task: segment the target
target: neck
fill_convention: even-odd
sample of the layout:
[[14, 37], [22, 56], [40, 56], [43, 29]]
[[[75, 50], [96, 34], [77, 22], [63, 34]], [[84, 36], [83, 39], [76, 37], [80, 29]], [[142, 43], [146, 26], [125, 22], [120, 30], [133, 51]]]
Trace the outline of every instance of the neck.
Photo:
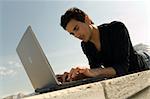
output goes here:
[[95, 44], [100, 41], [99, 34], [100, 34], [97, 26], [93, 25], [90, 26], [92, 27], [91, 30], [92, 33], [90, 41]]
[[91, 35], [92, 33], [90, 41], [94, 44], [97, 50], [100, 51], [101, 47], [100, 37], [100, 33], [98, 27], [94, 25], [91, 25]]

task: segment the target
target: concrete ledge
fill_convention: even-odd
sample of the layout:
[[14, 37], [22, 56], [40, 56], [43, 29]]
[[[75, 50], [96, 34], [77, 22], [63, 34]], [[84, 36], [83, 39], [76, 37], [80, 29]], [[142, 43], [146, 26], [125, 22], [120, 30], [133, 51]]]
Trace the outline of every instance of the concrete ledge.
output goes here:
[[142, 98], [146, 99], [149, 99], [150, 97], [150, 87], [148, 87], [143, 90], [128, 98], [129, 99], [144, 99]]
[[106, 99], [124, 99], [129, 97], [137, 93], [147, 87], [150, 86], [150, 70], [146, 71], [141, 72], [128, 75], [120, 77], [113, 79], [108, 80], [106, 81], [102, 81], [101, 83], [104, 89]]
[[105, 99], [103, 88], [100, 82], [97, 83], [95, 83], [83, 85], [75, 87], [70, 88], [57, 91], [52, 92], [39, 95], [36, 95], [31, 97], [23, 98], [26, 99], [85, 99], [86, 96], [86, 99], [97, 99], [98, 96], [100, 99]]
[[[147, 86], [148, 88], [150, 85], [150, 70], [146, 70], [148, 71], [145, 71], [128, 75], [107, 80], [93, 83], [70, 88], [57, 91], [47, 93], [33, 96], [23, 98], [26, 99], [124, 99], [129, 98], [140, 97], [141, 95], [145, 95], [150, 96], [149, 89], [147, 90]], [[142, 91], [142, 90], [146, 88], [146, 90], [146, 91]], [[148, 99], [148, 97], [144, 97], [144, 99]], [[144, 94], [141, 94], [142, 93]]]

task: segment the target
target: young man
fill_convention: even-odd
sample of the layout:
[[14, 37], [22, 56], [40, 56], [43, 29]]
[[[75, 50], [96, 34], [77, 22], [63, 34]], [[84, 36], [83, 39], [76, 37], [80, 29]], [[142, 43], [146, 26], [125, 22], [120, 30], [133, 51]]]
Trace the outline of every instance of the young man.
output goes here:
[[59, 75], [58, 78], [59, 81], [64, 82], [69, 81], [76, 80], [88, 77], [95, 77], [99, 76], [104, 77], [108, 77], [108, 78], [120, 76], [144, 70], [146, 70], [146, 63], [143, 58], [143, 57], [138, 54], [133, 48], [129, 35], [128, 31], [124, 24], [120, 22], [114, 21], [110, 23], [104, 24], [103, 24], [99, 26], [94, 25], [94, 24], [87, 14], [81, 10], [77, 8], [71, 8], [66, 11], [64, 15], [61, 16], [61, 21], [60, 25], [68, 32], [75, 37], [81, 40], [81, 46], [84, 53], [88, 59], [90, 67], [90, 69], [88, 68], [81, 68], [80, 66], [76, 68], [72, 68], [70, 72], [69, 73], [65, 72], [63, 75]]

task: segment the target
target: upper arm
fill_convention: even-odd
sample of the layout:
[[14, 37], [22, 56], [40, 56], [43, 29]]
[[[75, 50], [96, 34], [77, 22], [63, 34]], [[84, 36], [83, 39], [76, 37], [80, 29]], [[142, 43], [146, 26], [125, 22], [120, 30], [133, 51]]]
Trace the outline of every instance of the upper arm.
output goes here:
[[113, 67], [116, 71], [118, 75], [123, 75], [128, 73], [129, 64], [130, 48], [132, 46], [131, 43], [128, 31], [126, 27], [123, 23], [119, 22], [117, 22], [113, 24], [112, 29], [113, 37], [114, 39], [112, 40], [114, 40], [112, 44], [113, 44], [113, 50], [112, 48], [113, 52], [114, 60], [114, 65]]

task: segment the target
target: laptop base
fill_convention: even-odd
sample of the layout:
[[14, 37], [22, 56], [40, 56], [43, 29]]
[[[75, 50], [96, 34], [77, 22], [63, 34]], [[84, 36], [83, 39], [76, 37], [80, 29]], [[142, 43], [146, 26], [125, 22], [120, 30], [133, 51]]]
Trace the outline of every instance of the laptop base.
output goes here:
[[85, 84], [87, 84], [99, 81], [105, 80], [106, 78], [99, 77], [96, 77], [92, 78], [88, 78], [80, 80], [68, 82], [62, 83], [64, 84], [57, 85], [53, 85], [40, 89], [36, 89], [35, 92], [40, 94], [50, 92], [59, 90], [68, 88], [77, 86]]

